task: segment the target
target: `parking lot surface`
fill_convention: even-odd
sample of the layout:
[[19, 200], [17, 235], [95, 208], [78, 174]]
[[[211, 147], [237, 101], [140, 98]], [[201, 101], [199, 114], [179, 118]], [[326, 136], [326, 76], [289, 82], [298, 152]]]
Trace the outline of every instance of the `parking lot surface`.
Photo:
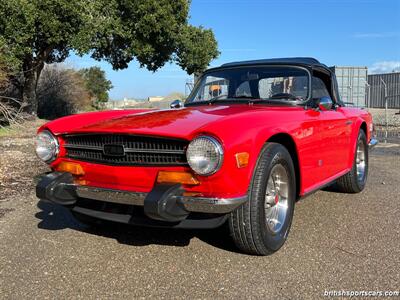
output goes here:
[[350, 195], [335, 192], [333, 188], [315, 193], [296, 204], [293, 226], [287, 242], [281, 250], [269, 257], [257, 257], [238, 253], [224, 229], [201, 231], [185, 231], [139, 228], [115, 225], [96, 230], [90, 229], [75, 221], [65, 208], [37, 201], [32, 180], [34, 175], [46, 170], [46, 166], [38, 162], [34, 155], [32, 137], [22, 137], [15, 139], [0, 137], [0, 298], [127, 298], [140, 297], [173, 298], [261, 298], [269, 299], [322, 298], [326, 290], [400, 290], [400, 271], [400, 147], [396, 145], [382, 145], [370, 154], [370, 175], [366, 189], [362, 193]]

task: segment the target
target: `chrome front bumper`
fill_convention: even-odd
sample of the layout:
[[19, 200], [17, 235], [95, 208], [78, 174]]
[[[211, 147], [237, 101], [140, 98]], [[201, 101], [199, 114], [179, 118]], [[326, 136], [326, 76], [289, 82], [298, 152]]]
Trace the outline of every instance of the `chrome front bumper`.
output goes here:
[[191, 213], [221, 214], [225, 214], [229, 213], [237, 208], [247, 201], [247, 196], [235, 198], [217, 198], [185, 196], [185, 192], [180, 184], [156, 184], [149, 193], [135, 192], [102, 188], [78, 185], [74, 183], [74, 179], [71, 174], [63, 172], [53, 172], [37, 177], [36, 194], [38, 198], [47, 200], [76, 209], [80, 204], [80, 200], [93, 200], [108, 203], [120, 204], [132, 206], [142, 206], [146, 215], [152, 219], [173, 222], [183, 220]]
[[[190, 212], [213, 213], [222, 214], [231, 212], [247, 201], [247, 197], [229, 198], [208, 198], [202, 197], [180, 196], [171, 196], [176, 202], [184, 207], [184, 209]], [[86, 186], [81, 186], [75, 185], [77, 197], [91, 199], [99, 201], [129, 205], [144, 206], [145, 198], [147, 197], [148, 193], [133, 192], [109, 189], [98, 188]]]

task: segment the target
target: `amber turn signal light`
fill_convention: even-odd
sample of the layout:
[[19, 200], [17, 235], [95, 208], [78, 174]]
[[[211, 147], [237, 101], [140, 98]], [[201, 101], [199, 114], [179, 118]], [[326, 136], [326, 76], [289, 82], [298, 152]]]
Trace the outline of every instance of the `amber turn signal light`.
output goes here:
[[247, 152], [241, 152], [243, 153], [238, 153], [235, 155], [237, 164], [238, 169], [239, 168], [243, 168], [247, 166], [249, 162], [249, 153]]
[[87, 180], [76, 178], [78, 179], [74, 179], [74, 183], [78, 185], [84, 186], [88, 185], [88, 181]]
[[187, 185], [199, 185], [200, 183], [191, 173], [187, 172], [164, 171], [163, 171], [159, 171], [158, 174], [157, 179], [157, 183], [179, 183]]
[[77, 163], [69, 162], [62, 162], [58, 165], [57, 165], [55, 169], [60, 172], [67, 172], [72, 174], [73, 175], [77, 176], [81, 176], [85, 174], [85, 173], [81, 165]]

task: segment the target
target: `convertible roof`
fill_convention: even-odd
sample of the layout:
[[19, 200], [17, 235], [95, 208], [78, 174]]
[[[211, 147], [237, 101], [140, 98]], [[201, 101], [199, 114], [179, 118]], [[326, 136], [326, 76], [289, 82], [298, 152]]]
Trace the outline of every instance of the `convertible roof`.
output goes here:
[[295, 65], [316, 68], [322, 68], [330, 72], [332, 71], [325, 65], [320, 63], [317, 59], [309, 57], [294, 57], [292, 58], [281, 58], [265, 59], [257, 60], [243, 61], [228, 63], [221, 65], [221, 68], [226, 67], [244, 66], [255, 65], [269, 65], [267, 64], [276, 65]]
[[[331, 76], [335, 77], [335, 74], [333, 70], [324, 64], [320, 63], [317, 59], [310, 57], [292, 57], [290, 58], [281, 58], [265, 59], [244, 61], [234, 62], [224, 64], [219, 67], [215, 68], [209, 69], [205, 72], [211, 71], [218, 70], [231, 67], [250, 66], [261, 65], [291, 65], [304, 67], [312, 69], [316, 69], [319, 71], [323, 71]], [[333, 92], [332, 96], [339, 104], [343, 105], [340, 99], [337, 84], [333, 84], [332, 91]]]

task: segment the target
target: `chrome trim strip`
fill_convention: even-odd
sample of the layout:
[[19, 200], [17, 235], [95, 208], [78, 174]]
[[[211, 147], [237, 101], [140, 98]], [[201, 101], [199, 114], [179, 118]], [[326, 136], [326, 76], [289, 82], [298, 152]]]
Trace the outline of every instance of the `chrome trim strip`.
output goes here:
[[38, 156], [36, 152], [36, 145], [35, 148], [35, 152], [37, 157], [44, 162], [49, 164], [57, 159], [58, 156], [60, 151], [60, 145], [57, 137], [54, 135], [48, 130], [43, 130], [37, 134], [36, 138], [41, 134], [47, 134], [51, 139], [53, 144], [54, 143], [56, 147], [55, 153], [54, 151], [52, 158], [49, 158], [51, 159], [45, 161]]
[[369, 149], [371, 149], [377, 145], [379, 143], [377, 139], [373, 138], [371, 138], [371, 139], [368, 146], [369, 146]]
[[206, 139], [210, 141], [215, 147], [218, 153], [219, 159], [219, 161], [217, 167], [212, 171], [208, 173], [201, 174], [196, 172], [190, 165], [189, 160], [189, 150], [190, 144], [189, 142], [188, 150], [186, 153], [187, 162], [192, 169], [193, 171], [202, 176], [209, 176], [214, 174], [221, 168], [224, 158], [224, 151], [222, 147], [222, 144], [215, 138], [211, 136], [203, 135], [199, 135], [191, 141], [191, 143], [198, 139]]
[[125, 152], [128, 153], [149, 153], [174, 154], [185, 154], [185, 151], [183, 150], [173, 150], [155, 149], [145, 149], [129, 148], [125, 148]]
[[214, 213], [229, 213], [233, 211], [247, 201], [247, 196], [234, 198], [212, 198], [196, 197], [180, 196], [176, 196], [177, 202], [182, 204], [185, 208], [187, 210], [191, 212]]
[[[126, 154], [127, 153], [149, 153], [176, 154], [185, 154], [185, 150], [174, 150], [154, 149], [149, 149], [129, 148], [124, 148]], [[64, 144], [64, 147], [68, 149], [79, 149], [88, 150], [103, 151], [103, 147], [92, 146], [78, 145], [68, 144]]]
[[122, 204], [135, 205], [144, 206], [144, 200], [147, 194], [138, 192], [132, 192], [117, 190], [98, 188], [92, 187], [82, 186], [76, 185], [76, 193], [78, 197], [106, 202], [117, 203]]
[[[247, 196], [232, 198], [211, 198], [201, 197], [179, 196], [173, 196], [179, 204], [183, 205], [186, 210], [190, 212], [217, 213], [228, 213], [234, 210], [247, 201]], [[76, 185], [76, 193], [78, 197], [100, 201], [114, 203], [131, 205], [144, 206], [144, 201], [148, 193], [123, 191], [119, 190], [108, 189], [84, 186]]]
[[64, 144], [64, 148], [71, 149], [79, 149], [90, 150], [94, 150], [103, 151], [103, 147], [92, 146], [88, 145], [78, 145], [68, 144]]

